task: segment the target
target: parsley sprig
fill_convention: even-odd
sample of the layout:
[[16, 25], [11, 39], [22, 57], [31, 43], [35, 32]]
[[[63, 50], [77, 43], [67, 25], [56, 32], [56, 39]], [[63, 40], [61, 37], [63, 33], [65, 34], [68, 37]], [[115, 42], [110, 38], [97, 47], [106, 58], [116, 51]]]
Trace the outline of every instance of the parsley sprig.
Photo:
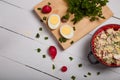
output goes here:
[[68, 6], [68, 8], [65, 16], [62, 16], [67, 19], [69, 18], [69, 15], [74, 14], [74, 18], [72, 20], [74, 24], [81, 20], [82, 18], [87, 16], [88, 17], [90, 18], [90, 21], [100, 20], [98, 19], [100, 18], [104, 19], [105, 18], [102, 13], [102, 7], [106, 5], [108, 1], [109, 0], [64, 0], [67, 2]]

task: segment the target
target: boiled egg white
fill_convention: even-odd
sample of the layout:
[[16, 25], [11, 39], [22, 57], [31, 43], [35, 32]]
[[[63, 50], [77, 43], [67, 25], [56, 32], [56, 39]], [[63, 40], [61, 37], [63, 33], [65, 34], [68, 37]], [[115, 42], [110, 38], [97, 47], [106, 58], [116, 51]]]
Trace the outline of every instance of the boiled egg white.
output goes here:
[[56, 14], [53, 14], [49, 16], [48, 21], [48, 25], [50, 29], [55, 29], [59, 27], [60, 23], [60, 16]]
[[67, 39], [71, 39], [74, 35], [74, 31], [72, 27], [69, 25], [65, 24], [61, 26], [60, 29], [60, 33], [63, 37]]

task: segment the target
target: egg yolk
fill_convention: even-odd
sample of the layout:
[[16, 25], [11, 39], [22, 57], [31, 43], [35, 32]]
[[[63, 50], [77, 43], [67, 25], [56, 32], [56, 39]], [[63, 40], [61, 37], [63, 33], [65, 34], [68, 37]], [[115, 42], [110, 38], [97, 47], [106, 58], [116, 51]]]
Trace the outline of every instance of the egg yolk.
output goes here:
[[50, 19], [50, 23], [54, 25], [56, 25], [57, 24], [59, 20], [57, 16], [51, 16]]
[[62, 29], [62, 33], [65, 35], [69, 35], [71, 32], [71, 28], [67, 26], [64, 26]]

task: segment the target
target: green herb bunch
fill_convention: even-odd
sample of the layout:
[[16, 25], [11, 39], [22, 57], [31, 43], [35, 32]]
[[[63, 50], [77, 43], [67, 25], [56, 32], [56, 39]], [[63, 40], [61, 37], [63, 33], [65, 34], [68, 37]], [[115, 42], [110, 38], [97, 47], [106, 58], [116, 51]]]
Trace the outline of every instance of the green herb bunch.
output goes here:
[[74, 24], [81, 20], [82, 18], [87, 16], [88, 17], [90, 18], [90, 22], [91, 21], [99, 20], [99, 18], [105, 19], [105, 18], [102, 13], [102, 7], [106, 5], [108, 1], [109, 0], [64, 0], [67, 2], [68, 6], [68, 8], [65, 16], [63, 16], [63, 18], [68, 19], [69, 19], [70, 15], [73, 14], [74, 14], [74, 18], [72, 20]]

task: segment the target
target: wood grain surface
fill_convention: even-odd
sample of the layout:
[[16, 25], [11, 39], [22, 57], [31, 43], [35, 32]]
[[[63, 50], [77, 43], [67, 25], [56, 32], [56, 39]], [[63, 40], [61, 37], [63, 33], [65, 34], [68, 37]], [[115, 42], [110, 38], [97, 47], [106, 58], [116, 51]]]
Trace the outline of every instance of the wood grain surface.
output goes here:
[[[84, 36], [94, 29], [101, 24], [111, 17], [112, 17], [113, 14], [111, 10], [106, 6], [104, 6], [102, 10], [103, 11], [103, 15], [104, 15], [106, 19], [101, 19], [98, 21], [90, 22], [88, 17], [83, 18], [83, 19], [74, 25], [72, 25], [74, 24], [70, 21], [73, 16], [70, 17], [69, 21], [65, 22], [67, 23], [62, 23], [61, 21], [59, 28], [58, 28], [55, 30], [47, 29], [50, 30], [52, 33], [54, 37], [55, 35], [55, 37], [58, 42], [62, 47], [64, 49], [66, 49], [71, 46], [70, 42], [73, 41], [74, 41], [74, 43], [79, 40]], [[43, 19], [43, 17], [47, 17], [47, 18], [52, 14], [57, 14], [61, 17], [66, 14], [67, 6], [66, 2], [63, 1], [65, 0], [43, 0], [43, 1], [39, 3], [39, 4], [34, 7], [35, 12], [36, 12], [40, 19]], [[76, 28], [75, 32], [74, 33], [74, 37], [72, 39], [68, 40], [64, 43], [60, 43], [59, 40], [60, 36], [61, 38], [60, 31], [60, 26], [64, 24], [68, 24], [71, 25], [71, 26]], [[49, 1], [51, 4], [50, 6], [52, 7], [52, 11], [48, 14], [44, 14], [39, 10], [38, 9], [38, 8], [42, 8], [43, 6], [48, 4]], [[47, 25], [48, 29], [49, 28], [47, 24], [47, 20], [42, 21]]]

